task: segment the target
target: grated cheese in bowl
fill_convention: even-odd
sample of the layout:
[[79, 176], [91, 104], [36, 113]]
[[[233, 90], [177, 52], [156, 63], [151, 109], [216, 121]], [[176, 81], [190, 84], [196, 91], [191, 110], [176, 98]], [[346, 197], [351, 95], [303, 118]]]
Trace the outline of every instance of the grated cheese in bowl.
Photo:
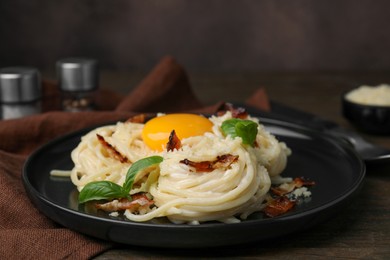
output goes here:
[[347, 92], [346, 99], [347, 99], [352, 102], [361, 104], [365, 105], [388, 106], [390, 106], [390, 85], [385, 84], [381, 84], [377, 86], [373, 86], [363, 85], [358, 88], [353, 90], [348, 93]]

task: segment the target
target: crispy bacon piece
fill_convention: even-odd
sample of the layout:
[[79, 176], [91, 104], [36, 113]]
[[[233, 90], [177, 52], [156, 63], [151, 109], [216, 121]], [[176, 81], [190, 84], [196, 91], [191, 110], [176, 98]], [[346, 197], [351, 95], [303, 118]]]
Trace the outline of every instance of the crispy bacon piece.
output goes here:
[[180, 149], [181, 147], [181, 142], [177, 135], [176, 134], [175, 130], [172, 130], [171, 134], [170, 132], [169, 140], [166, 146], [167, 151], [173, 151], [175, 149]]
[[234, 118], [245, 119], [248, 117], [248, 113], [245, 108], [241, 107], [239, 107], [235, 108], [231, 103], [225, 103], [221, 105], [221, 106], [218, 110], [217, 115], [220, 116], [224, 115], [227, 112], [225, 111], [229, 111], [232, 113], [232, 117]]
[[131, 200], [124, 198], [118, 200], [114, 200], [106, 203], [101, 204], [97, 204], [95, 205], [97, 209], [99, 209], [103, 210], [107, 212], [111, 212], [118, 211], [127, 210], [127, 209], [133, 212], [140, 210], [142, 208], [148, 208], [155, 203], [154, 202], [154, 201], [150, 199], [143, 193], [140, 193], [132, 195], [132, 200]]
[[118, 160], [122, 163], [128, 162], [128, 158], [120, 153], [120, 152], [115, 149], [115, 147], [114, 147], [104, 139], [104, 137], [98, 134], [96, 134], [97, 137], [99, 141], [108, 152], [113, 158]]
[[276, 198], [271, 199], [263, 210], [264, 213], [269, 217], [273, 217], [281, 215], [289, 211], [296, 205], [296, 201], [285, 196], [287, 194], [294, 191], [295, 189], [300, 188], [304, 186], [311, 186], [315, 185], [315, 182], [306, 180], [302, 177], [296, 177], [292, 182], [283, 184], [277, 187], [271, 187], [271, 190], [274, 195], [276, 195]]
[[315, 182], [306, 180], [302, 177], [297, 177], [290, 183], [283, 184], [277, 187], [271, 187], [271, 189], [272, 193], [278, 196], [282, 196], [291, 192], [295, 190], [293, 189], [299, 188], [305, 186], [311, 186], [315, 185]]
[[137, 123], [145, 123], [146, 116], [144, 115], [146, 114], [140, 114], [133, 116], [126, 120], [126, 122]]
[[208, 161], [194, 162], [190, 160], [186, 159], [180, 161], [180, 163], [182, 163], [189, 166], [194, 167], [196, 172], [210, 172], [216, 169], [221, 168], [227, 168], [233, 163], [237, 161], [239, 157], [238, 155], [224, 154], [226, 155], [217, 156], [216, 160], [212, 161]]
[[275, 217], [284, 214], [290, 210], [295, 206], [296, 202], [294, 201], [289, 200], [286, 196], [280, 196], [282, 197], [278, 197], [275, 199], [271, 200], [263, 210], [265, 214], [269, 217]]
[[315, 184], [315, 182], [314, 181], [310, 181], [305, 179], [302, 177], [296, 177], [294, 180], [295, 185], [299, 188], [299, 187], [306, 186], [314, 186]]
[[282, 187], [272, 187], [269, 189], [273, 192], [272, 193], [278, 196], [282, 196], [289, 193], [293, 191], [295, 187], [294, 183], [292, 181], [292, 183], [285, 185]]

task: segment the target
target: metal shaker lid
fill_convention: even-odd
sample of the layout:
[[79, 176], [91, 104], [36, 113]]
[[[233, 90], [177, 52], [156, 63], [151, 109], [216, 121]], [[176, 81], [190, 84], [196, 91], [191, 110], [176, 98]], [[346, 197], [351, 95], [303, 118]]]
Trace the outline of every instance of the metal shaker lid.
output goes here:
[[67, 91], [90, 91], [98, 88], [98, 65], [96, 60], [83, 58], [68, 58], [57, 61], [57, 76], [59, 83], [60, 89]]
[[6, 103], [11, 103], [28, 102], [36, 100], [41, 98], [41, 82], [40, 75], [37, 69], [28, 67], [9, 67], [0, 69], [0, 101]]

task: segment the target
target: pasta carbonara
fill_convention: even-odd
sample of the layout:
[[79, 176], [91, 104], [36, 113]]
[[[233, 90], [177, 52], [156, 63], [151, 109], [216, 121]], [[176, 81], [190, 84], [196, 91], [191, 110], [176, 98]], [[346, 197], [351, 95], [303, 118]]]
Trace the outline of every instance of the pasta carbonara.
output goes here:
[[[245, 119], [256, 124], [257, 131], [253, 145], [245, 144], [240, 136], [233, 137], [222, 130], [222, 123], [233, 118], [232, 112], [228, 111], [223, 115], [210, 117], [211, 130], [199, 135], [182, 138], [180, 147], [175, 149], [159, 151], [150, 148], [143, 140], [142, 132], [145, 127], [144, 123], [123, 122], [98, 128], [83, 136], [78, 146], [72, 151], [71, 156], [74, 163], [74, 167], [71, 172], [71, 180], [81, 192], [88, 183], [99, 181], [107, 181], [123, 186], [129, 168], [137, 161], [143, 158], [157, 155], [162, 157], [162, 161], [154, 168], [144, 170], [135, 176], [134, 183], [129, 195], [146, 194], [146, 201], [153, 201], [146, 207], [139, 207], [135, 210], [128, 208], [124, 210], [124, 214], [129, 220], [142, 222], [161, 217], [166, 217], [174, 223], [185, 223], [196, 224], [207, 221], [219, 221], [227, 223], [238, 222], [254, 212], [262, 210], [273, 179], [280, 179], [281, 172], [286, 168], [288, 154], [292, 153], [285, 143], [279, 141], [267, 131], [257, 118], [249, 116]], [[215, 167], [207, 171], [197, 170], [193, 164], [183, 163], [187, 160], [194, 163], [209, 162], [216, 162]], [[225, 155], [229, 155], [234, 158], [226, 166], [217, 160]], [[114, 200], [116, 204], [123, 203], [119, 200]], [[141, 200], [138, 206], [144, 205]]]

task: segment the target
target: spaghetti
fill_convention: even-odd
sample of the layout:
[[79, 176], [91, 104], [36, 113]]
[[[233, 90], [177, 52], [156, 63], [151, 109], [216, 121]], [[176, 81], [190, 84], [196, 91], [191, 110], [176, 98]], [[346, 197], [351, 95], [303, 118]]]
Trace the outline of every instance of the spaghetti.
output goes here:
[[[271, 179], [277, 179], [286, 166], [287, 158], [291, 151], [284, 143], [280, 142], [261, 125], [258, 119], [249, 116], [245, 119], [256, 123], [257, 129], [254, 145], [243, 144], [243, 139], [239, 137], [233, 137], [223, 132], [221, 128], [223, 122], [233, 118], [232, 113], [228, 111], [223, 116], [213, 116], [208, 119], [212, 122], [212, 131], [182, 139], [180, 148], [167, 151], [154, 151], [146, 145], [142, 138], [142, 130], [146, 124], [127, 122], [119, 122], [115, 125], [104, 126], [96, 129], [83, 136], [80, 143], [72, 152], [71, 156], [75, 165], [71, 172], [71, 179], [80, 192], [89, 183], [99, 181], [109, 181], [121, 186], [125, 181], [127, 172], [130, 166], [142, 158], [157, 155], [163, 158], [162, 162], [156, 167], [144, 170], [135, 176], [134, 184], [129, 195], [146, 194], [153, 202], [151, 207], [134, 210], [129, 208], [125, 210], [124, 214], [129, 220], [142, 222], [161, 217], [166, 217], [174, 223], [185, 223], [196, 224], [207, 221], [219, 221], [227, 223], [238, 222], [254, 212], [262, 210], [265, 206], [266, 198], [271, 186]], [[231, 155], [236, 159], [226, 165], [217, 162], [217, 166], [208, 171], [200, 171], [190, 164], [182, 163], [186, 160], [197, 163], [214, 161], [224, 155]], [[117, 160], [110, 150], [111, 150], [126, 160]]]

